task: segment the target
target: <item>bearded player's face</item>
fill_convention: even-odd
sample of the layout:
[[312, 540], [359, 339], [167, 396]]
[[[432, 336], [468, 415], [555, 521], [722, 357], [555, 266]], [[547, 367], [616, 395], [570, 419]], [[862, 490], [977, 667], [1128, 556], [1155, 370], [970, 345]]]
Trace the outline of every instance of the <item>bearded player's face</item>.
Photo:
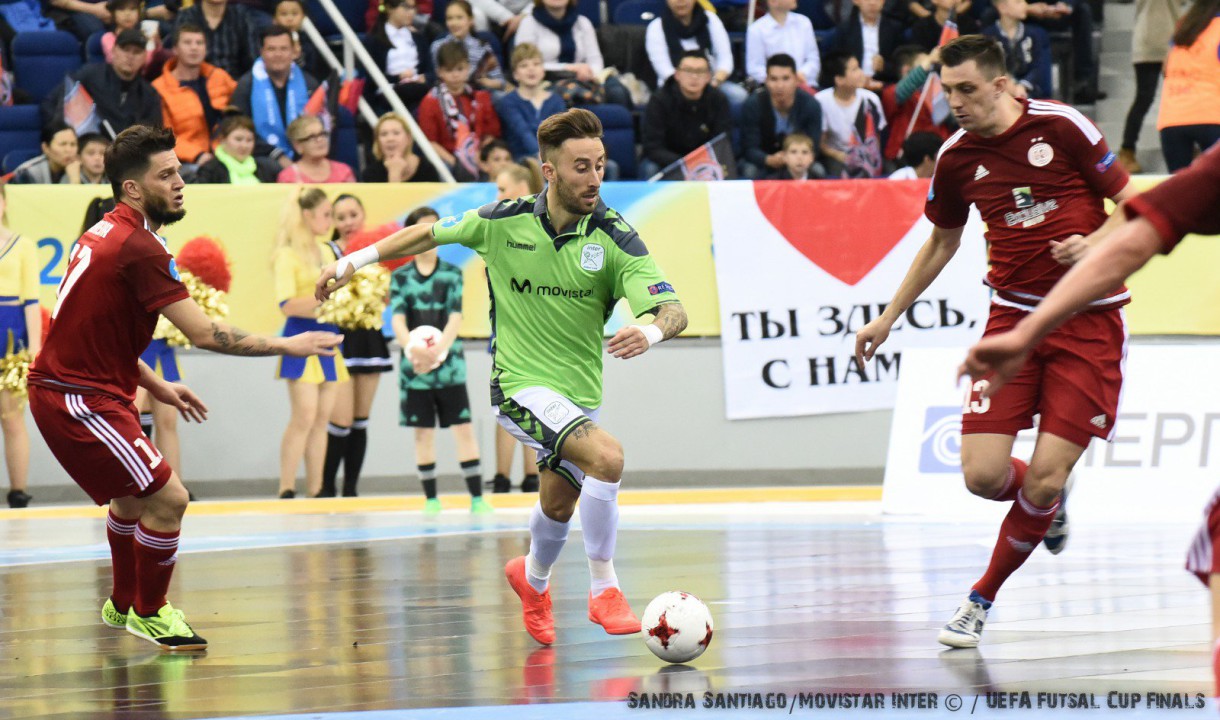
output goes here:
[[552, 161], [547, 163], [551, 168], [544, 167], [544, 171], [557, 193], [559, 201], [567, 212], [582, 215], [592, 213], [597, 206], [605, 168], [606, 156], [602, 140], [594, 138], [567, 139], [552, 156]]
[[185, 184], [179, 172], [181, 165], [173, 150], [155, 154], [151, 157], [149, 168], [138, 183], [142, 194], [144, 210], [150, 220], [159, 225], [169, 225], [181, 220], [185, 215], [183, 189]]

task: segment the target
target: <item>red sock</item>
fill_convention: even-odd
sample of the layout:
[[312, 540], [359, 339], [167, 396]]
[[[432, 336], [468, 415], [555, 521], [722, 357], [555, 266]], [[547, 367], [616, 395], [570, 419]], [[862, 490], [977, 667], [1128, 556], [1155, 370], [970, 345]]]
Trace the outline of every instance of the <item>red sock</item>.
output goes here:
[[1058, 498], [1050, 507], [1041, 508], [1032, 504], [1021, 492], [1001, 525], [998, 539], [987, 571], [972, 588], [989, 601], [994, 601], [999, 589], [1009, 576], [1022, 565], [1044, 537], [1059, 506]]
[[1010, 465], [1005, 483], [999, 492], [990, 499], [1001, 502], [1010, 502], [1016, 499], [1017, 495], [1022, 488], [1024, 479], [1028, 466], [1027, 462], [1014, 458], [1010, 458]]
[[147, 617], [156, 614], [160, 608], [166, 604], [166, 595], [176, 560], [176, 556], [180, 531], [170, 533], [150, 530], [140, 523], [135, 532], [135, 548], [136, 566], [139, 580], [134, 603], [134, 608], [139, 615]]
[[120, 518], [111, 511], [107, 519], [107, 537], [111, 549], [113, 584], [111, 597], [118, 612], [125, 613], [130, 609], [136, 592], [137, 582], [134, 537], [138, 521]]

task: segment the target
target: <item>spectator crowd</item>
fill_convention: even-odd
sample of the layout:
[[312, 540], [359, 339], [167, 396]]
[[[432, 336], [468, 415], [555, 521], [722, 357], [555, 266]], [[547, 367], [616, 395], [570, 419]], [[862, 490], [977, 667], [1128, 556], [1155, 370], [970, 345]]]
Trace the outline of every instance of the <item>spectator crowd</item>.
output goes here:
[[[389, 86], [366, 79], [362, 93], [380, 120], [373, 126], [346, 118], [356, 142], [340, 143], [337, 131], [355, 103], [335, 101], [342, 81], [324, 58], [333, 48], [317, 48], [302, 26], [310, 11], [304, 0], [97, 0], [24, 0], [24, 15], [0, 5], [0, 58], [12, 69], [16, 34], [57, 28], [79, 39], [84, 62], [40, 98], [25, 93], [21, 70], [6, 79], [0, 102], [40, 104], [40, 146], [5, 168], [9, 182], [84, 183], [103, 181], [96, 162], [109, 137], [135, 123], [172, 127], [188, 182], [432, 182], [446, 174], [426, 157], [433, 154], [458, 181], [487, 180], [497, 156], [519, 161], [537, 157], [536, 129], [543, 119], [568, 107], [584, 106], [624, 122], [638, 142], [607, 165], [608, 178], [647, 179], [721, 135], [733, 147], [738, 175], [750, 178], [871, 178], [915, 169], [906, 144], [923, 147], [955, 130], [935, 74], [938, 46], [947, 32], [979, 32], [995, 38], [1005, 49], [1013, 94], [1021, 98], [1067, 97], [1081, 104], [1097, 99], [1093, 11], [1088, 0], [1052, 3], [1021, 0], [850, 0], [761, 0], [754, 19], [737, 0], [613, 0], [591, 12], [583, 0], [368, 0], [337, 0], [349, 16], [354, 1], [362, 42]], [[1176, 42], [1167, 67], [1167, 92], [1187, 110], [1161, 113], [1176, 161], [1217, 137], [1216, 81], [1199, 83], [1217, 57], [1214, 23], [1200, 13], [1188, 28], [1164, 23]], [[426, 145], [393, 110], [389, 92], [415, 117]], [[1071, 58], [1057, 83], [1051, 60], [1056, 45]], [[1156, 86], [1139, 65], [1142, 103]], [[1133, 161], [1134, 140], [1125, 138], [1123, 162]], [[600, 23], [602, 11], [620, 23]]]

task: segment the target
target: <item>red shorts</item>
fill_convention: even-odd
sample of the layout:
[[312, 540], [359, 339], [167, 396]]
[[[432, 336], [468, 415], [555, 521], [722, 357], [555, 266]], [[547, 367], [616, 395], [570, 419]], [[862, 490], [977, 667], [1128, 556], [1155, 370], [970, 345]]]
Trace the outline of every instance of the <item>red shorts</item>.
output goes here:
[[1186, 569], [1195, 574], [1204, 585], [1209, 586], [1210, 574], [1220, 573], [1220, 566], [1216, 563], [1220, 556], [1216, 551], [1216, 545], [1220, 537], [1220, 490], [1219, 488], [1204, 510], [1204, 520], [1193, 540], [1187, 554]]
[[172, 469], [141, 429], [138, 410], [132, 404], [107, 395], [67, 394], [40, 386], [30, 385], [29, 398], [32, 415], [50, 450], [71, 478], [100, 506], [116, 498], [131, 496], [145, 497], [159, 491], [171, 477]]
[[[962, 434], [996, 433], [1015, 436], [1019, 431], [1033, 427], [1034, 415], [1040, 415], [1039, 432], [1050, 433], [1083, 447], [1094, 437], [1108, 440], [1112, 437], [1123, 383], [1127, 333], [1122, 310], [1114, 309], [1081, 313], [1071, 318], [1042, 341], [1016, 376], [986, 401], [979, 398], [985, 380], [975, 383], [963, 411]], [[984, 337], [1010, 330], [1027, 314], [1025, 310], [992, 304]]]

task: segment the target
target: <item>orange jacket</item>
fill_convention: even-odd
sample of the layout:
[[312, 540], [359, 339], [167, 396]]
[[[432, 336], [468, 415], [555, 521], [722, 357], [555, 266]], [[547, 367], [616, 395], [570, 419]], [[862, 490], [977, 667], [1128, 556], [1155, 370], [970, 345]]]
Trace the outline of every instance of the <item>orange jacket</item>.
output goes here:
[[1220, 124], [1220, 16], [1213, 19], [1190, 47], [1171, 46], [1165, 65], [1163, 89], [1157, 126], [1158, 130], [1170, 127], [1203, 124]]
[[[203, 153], [212, 150], [211, 130], [208, 126], [203, 108], [197, 93], [189, 87], [184, 87], [173, 74], [178, 62], [175, 57], [167, 62], [161, 75], [151, 83], [162, 98], [163, 125], [173, 130], [177, 138], [176, 153], [181, 162], [193, 162]], [[201, 76], [205, 78], [207, 91], [213, 108], [223, 111], [228, 105], [237, 83], [226, 71], [204, 62], [201, 66]]]

